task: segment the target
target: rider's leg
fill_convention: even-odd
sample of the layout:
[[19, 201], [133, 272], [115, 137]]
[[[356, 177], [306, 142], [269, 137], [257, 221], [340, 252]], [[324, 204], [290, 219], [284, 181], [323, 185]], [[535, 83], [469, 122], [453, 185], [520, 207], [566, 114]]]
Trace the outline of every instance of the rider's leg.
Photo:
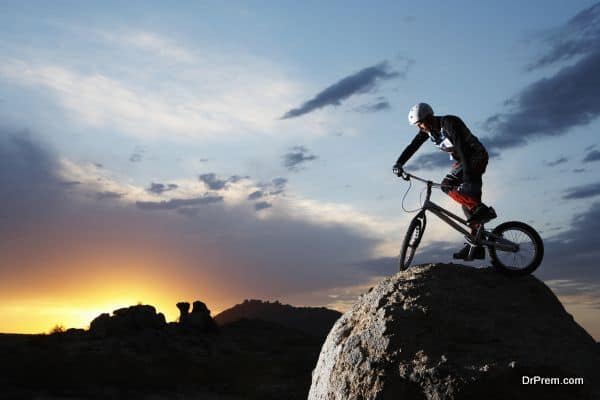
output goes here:
[[456, 189], [463, 182], [461, 164], [455, 163], [451, 170], [441, 182], [441, 189], [444, 193], [449, 194], [449, 192]]
[[[467, 220], [471, 219], [475, 210], [482, 204], [481, 199], [481, 192], [482, 182], [481, 175], [477, 170], [469, 177], [470, 182], [467, 188], [458, 188], [463, 182], [463, 176], [462, 165], [457, 162], [441, 184], [454, 182], [455, 186], [449, 190], [444, 190], [447, 194], [461, 205]], [[458, 259], [468, 260], [471, 253], [471, 259], [483, 259], [485, 256], [485, 249], [481, 246], [476, 246], [472, 251], [470, 244], [466, 243], [464, 247], [458, 252], [453, 254], [453, 258]], [[479, 224], [470, 224], [471, 232], [475, 236]]]
[[471, 181], [475, 183], [474, 188], [475, 192], [473, 194], [476, 199], [479, 200], [479, 204], [470, 210], [471, 216], [467, 219], [471, 223], [477, 225], [482, 222], [486, 222], [496, 217], [495, 210], [491, 207], [486, 206], [481, 200], [482, 192], [482, 176], [485, 172], [488, 161], [487, 154], [485, 156], [477, 159], [471, 160]]
[[[470, 167], [469, 171], [468, 184], [447, 191], [448, 195], [463, 206], [463, 210], [469, 222], [478, 222], [495, 218], [495, 212], [490, 208], [481, 202], [482, 190], [482, 176], [485, 171], [487, 164], [487, 157], [484, 158], [470, 161]], [[450, 180], [450, 176], [455, 182], [459, 181], [462, 183], [463, 174], [462, 164], [456, 163], [446, 179]]]
[[464, 212], [468, 219], [472, 210], [481, 203], [481, 176], [477, 174], [472, 174], [469, 184], [467, 188], [460, 186], [464, 183], [463, 176], [463, 164], [458, 162], [453, 165], [451, 170], [442, 182], [442, 190], [449, 195], [452, 199], [461, 204]]

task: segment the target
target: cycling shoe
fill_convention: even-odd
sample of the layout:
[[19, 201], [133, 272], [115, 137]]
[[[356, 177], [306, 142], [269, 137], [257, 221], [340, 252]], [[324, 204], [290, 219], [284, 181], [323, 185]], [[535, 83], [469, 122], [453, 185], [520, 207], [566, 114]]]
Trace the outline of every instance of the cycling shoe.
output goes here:
[[497, 217], [495, 210], [491, 207], [487, 207], [482, 203], [476, 207], [472, 212], [471, 217], [467, 221], [468, 224], [483, 224]]
[[[464, 244], [466, 245], [458, 252], [453, 254], [453, 258], [456, 259], [468, 260], [468, 258], [469, 252], [472, 246], [468, 244]], [[484, 259], [485, 257], [485, 248], [482, 246], [475, 246], [473, 250], [473, 259]]]

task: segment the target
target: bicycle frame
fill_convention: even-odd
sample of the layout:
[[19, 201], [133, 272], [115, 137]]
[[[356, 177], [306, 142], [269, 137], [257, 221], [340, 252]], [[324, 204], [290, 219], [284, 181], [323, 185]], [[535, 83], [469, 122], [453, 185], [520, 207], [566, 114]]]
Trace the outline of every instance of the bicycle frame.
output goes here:
[[464, 235], [467, 241], [473, 245], [482, 245], [494, 247], [500, 250], [515, 252], [519, 251], [519, 245], [500, 236], [494, 234], [485, 230], [481, 224], [474, 235], [464, 227], [468, 226], [467, 221], [463, 219], [451, 212], [443, 208], [430, 200], [432, 187], [442, 187], [442, 185], [426, 180], [404, 172], [405, 175], [426, 183], [427, 185], [427, 195], [420, 212], [414, 218], [418, 218], [427, 211], [432, 213], [456, 230]]

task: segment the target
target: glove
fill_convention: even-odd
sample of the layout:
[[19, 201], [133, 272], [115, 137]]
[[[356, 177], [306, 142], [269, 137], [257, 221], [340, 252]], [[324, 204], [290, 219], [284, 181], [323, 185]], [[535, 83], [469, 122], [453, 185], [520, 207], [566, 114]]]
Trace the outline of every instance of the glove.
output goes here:
[[393, 173], [399, 177], [401, 177], [404, 171], [402, 166], [398, 164], [395, 164], [393, 167]]

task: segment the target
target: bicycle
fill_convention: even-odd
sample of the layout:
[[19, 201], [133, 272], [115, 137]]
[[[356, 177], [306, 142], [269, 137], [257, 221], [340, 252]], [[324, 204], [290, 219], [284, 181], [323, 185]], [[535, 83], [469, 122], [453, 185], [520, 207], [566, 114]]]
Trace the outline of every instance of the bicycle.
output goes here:
[[507, 275], [518, 276], [530, 274], [538, 268], [543, 258], [544, 250], [543, 242], [539, 234], [531, 226], [519, 221], [513, 221], [505, 222], [495, 227], [491, 232], [485, 229], [483, 223], [476, 228], [475, 233], [471, 232], [467, 221], [436, 204], [430, 200], [433, 187], [442, 188], [441, 184], [430, 181], [402, 171], [400, 175], [404, 180], [416, 179], [427, 184], [427, 192], [425, 200], [418, 213], [411, 221], [403, 241], [399, 259], [399, 270], [403, 271], [409, 268], [426, 228], [426, 211], [433, 213], [457, 231], [463, 233], [466, 240], [471, 246], [469, 253], [465, 259], [467, 261], [473, 261], [475, 246], [485, 246], [488, 250], [492, 265], [497, 270]]

